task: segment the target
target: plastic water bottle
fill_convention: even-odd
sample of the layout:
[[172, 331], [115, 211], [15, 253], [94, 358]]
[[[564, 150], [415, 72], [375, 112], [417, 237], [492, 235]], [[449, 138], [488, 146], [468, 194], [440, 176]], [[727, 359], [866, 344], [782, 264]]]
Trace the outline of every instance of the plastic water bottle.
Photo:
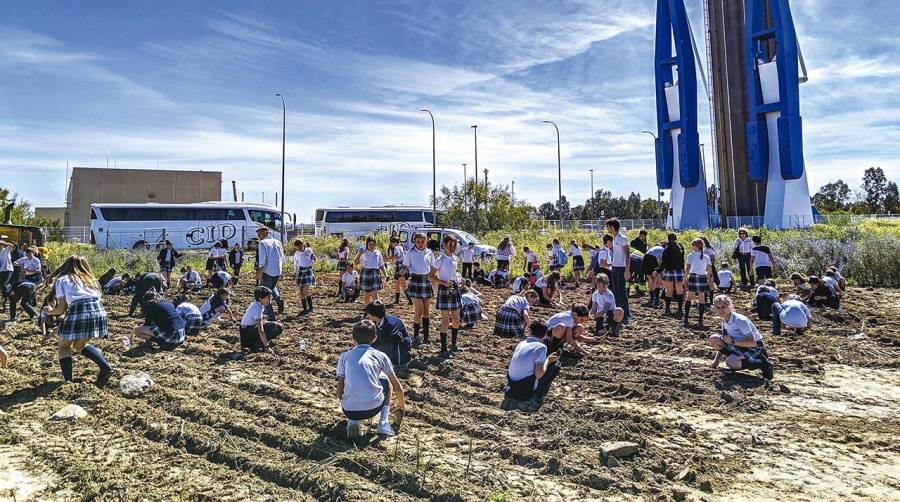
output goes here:
[[299, 350], [303, 351], [306, 349], [307, 345], [307, 343], [305, 339], [301, 339], [298, 344]]
[[121, 341], [123, 345], [126, 349], [130, 349], [131, 347], [131, 342], [129, 337], [128, 336], [124, 336]]

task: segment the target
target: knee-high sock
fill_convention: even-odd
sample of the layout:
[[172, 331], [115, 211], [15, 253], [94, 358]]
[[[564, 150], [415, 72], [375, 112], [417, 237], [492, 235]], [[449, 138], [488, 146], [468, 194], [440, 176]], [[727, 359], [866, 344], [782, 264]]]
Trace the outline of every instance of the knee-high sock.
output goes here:
[[60, 358], [59, 361], [60, 368], [65, 381], [72, 381], [72, 376], [73, 360], [71, 356], [68, 357]]
[[684, 319], [686, 325], [687, 321], [689, 314], [691, 306], [692, 301], [687, 301], [684, 305]]
[[440, 335], [441, 352], [446, 352], [447, 350], [447, 333], [445, 332], [441, 332]]
[[388, 423], [390, 409], [390, 405], [388, 404], [384, 404], [381, 409], [379, 423], [383, 424]]
[[451, 327], [451, 343], [452, 347], [457, 345], [457, 340], [459, 328], [455, 328]]
[[113, 369], [105, 359], [101, 350], [93, 345], [86, 345], [80, 353], [95, 363], [100, 368], [101, 372], [108, 372]]

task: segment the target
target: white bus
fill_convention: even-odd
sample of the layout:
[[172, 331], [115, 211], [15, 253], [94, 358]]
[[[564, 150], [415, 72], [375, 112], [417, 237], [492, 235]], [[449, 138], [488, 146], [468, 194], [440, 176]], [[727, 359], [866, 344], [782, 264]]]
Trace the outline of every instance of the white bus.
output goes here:
[[102, 249], [128, 249], [161, 248], [166, 240], [171, 241], [176, 249], [208, 249], [218, 240], [227, 239], [231, 245], [238, 241], [243, 245], [252, 245], [256, 238], [256, 229], [261, 223], [273, 229], [273, 236], [280, 239], [281, 213], [276, 207], [264, 204], [225, 202], [205, 202], [188, 204], [170, 204], [148, 203], [138, 204], [100, 203], [91, 205], [91, 243]]
[[384, 206], [380, 207], [340, 207], [316, 209], [315, 218], [315, 236], [340, 235], [350, 237], [355, 237], [378, 232], [392, 232], [434, 225], [434, 214], [431, 207], [417, 206]]

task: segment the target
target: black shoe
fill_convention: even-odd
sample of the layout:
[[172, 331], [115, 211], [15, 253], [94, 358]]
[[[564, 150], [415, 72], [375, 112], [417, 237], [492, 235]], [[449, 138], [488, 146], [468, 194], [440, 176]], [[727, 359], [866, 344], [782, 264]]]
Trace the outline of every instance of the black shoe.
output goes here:
[[767, 360], [765, 360], [761, 367], [763, 378], [768, 381], [772, 380], [774, 376], [773, 365]]
[[440, 358], [445, 359], [453, 358], [453, 354], [451, 352], [444, 350], [442, 350], [439, 355]]
[[453, 353], [461, 352], [464, 350], [460, 348], [459, 349], [458, 345], [454, 344], [450, 346], [450, 352]]

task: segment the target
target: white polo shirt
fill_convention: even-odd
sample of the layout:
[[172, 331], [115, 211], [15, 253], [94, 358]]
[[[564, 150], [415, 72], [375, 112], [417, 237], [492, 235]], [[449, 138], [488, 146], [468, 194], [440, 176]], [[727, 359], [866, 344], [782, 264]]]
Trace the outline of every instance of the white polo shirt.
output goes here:
[[13, 264], [11, 258], [11, 247], [7, 246], [2, 246], [0, 249], [0, 272], [4, 272], [8, 271], [10, 272], [14, 270]]
[[426, 248], [420, 251], [416, 248], [412, 248], [403, 258], [403, 265], [406, 266], [411, 274], [420, 275], [426, 275], [430, 273], [434, 260], [434, 256], [432, 252]]
[[462, 305], [472, 305], [470, 304], [480, 305], [481, 303], [480, 299], [477, 295], [470, 293], [465, 293], [461, 295], [461, 299]]
[[528, 310], [530, 306], [526, 298], [522, 296], [514, 295], [508, 298], [503, 305], [504, 309], [506, 307], [514, 309], [521, 314]]
[[719, 280], [719, 287], [723, 288], [727, 288], [731, 286], [734, 276], [732, 271], [728, 269], [721, 270], [717, 273]]
[[573, 256], [582, 256], [582, 251], [578, 246], [574, 245], [570, 245], [569, 251], [572, 255]]
[[762, 340], [762, 336], [751, 320], [745, 316], [736, 312], [732, 312], [732, 315], [726, 320], [722, 321], [722, 327], [726, 334], [732, 337], [736, 340], [747, 340], [751, 339], [758, 342]]
[[687, 257], [686, 261], [691, 274], [706, 275], [708, 269], [711, 265], [711, 261], [709, 256], [704, 254], [701, 252], [693, 251]]
[[65, 298], [66, 303], [70, 306], [76, 301], [84, 299], [99, 299], [101, 296], [101, 292], [85, 285], [77, 281], [67, 274], [57, 279], [55, 285], [55, 298]]
[[752, 239], [748, 237], [749, 238], [743, 239], [737, 239], [735, 243], [738, 249], [738, 253], [745, 254], [750, 253], [753, 247]]
[[31, 259], [26, 256], [15, 261], [14, 264], [19, 266], [23, 268], [26, 274], [33, 274], [41, 271], [41, 261], [34, 255]]
[[473, 263], [474, 261], [475, 252], [474, 248], [470, 249], [467, 247], [462, 249], [459, 253], [463, 263]]
[[268, 237], [258, 242], [258, 261], [257, 268], [263, 270], [263, 273], [272, 277], [278, 277], [282, 274], [285, 258], [284, 251], [281, 242], [271, 237]]
[[[518, 343], [514, 351], [508, 370], [508, 375], [511, 381], [519, 381], [534, 374], [535, 365], [544, 363], [547, 359], [547, 346], [537, 338], [530, 336]], [[537, 389], [538, 382], [536, 378], [535, 385]]]
[[602, 313], [616, 310], [615, 296], [609, 288], [602, 294], [595, 290], [590, 297], [593, 304], [593, 313]]
[[627, 252], [626, 254], [624, 247], [629, 246], [629, 239], [624, 235], [620, 233], [613, 237], [612, 260], [612, 267], [626, 267], [626, 263], [630, 258]]
[[176, 307], [177, 312], [184, 320], [190, 315], [202, 316], [201, 312], [199, 308], [193, 304], [189, 302], [183, 302]]
[[458, 257], [454, 255], [447, 255], [446, 253], [442, 253], [440, 257], [432, 263], [432, 268], [436, 269], [438, 279], [444, 281], [456, 281], [456, 273]]
[[782, 303], [782, 310], [779, 316], [782, 324], [791, 328], [806, 328], [811, 320], [811, 313], [807, 305], [798, 300], [787, 300]]
[[356, 283], [359, 277], [359, 275], [355, 270], [351, 272], [344, 272], [341, 277], [341, 282], [343, 287], [346, 288], [351, 287], [351, 288], [356, 286]]
[[312, 264], [312, 260], [313, 252], [311, 248], [307, 247], [302, 251], [295, 251], [292, 258], [294, 269], [296, 271], [301, 268], [309, 268]]
[[761, 245], [756, 247], [751, 250], [751, 254], [754, 260], [754, 267], [771, 267], [772, 263], [769, 257], [770, 250], [767, 246]]
[[263, 320], [265, 315], [265, 307], [258, 301], [254, 301], [246, 310], [242, 317], [240, 324], [242, 328], [256, 325], [258, 321]]
[[551, 331], [555, 326], [562, 325], [570, 328], [576, 326], [576, 321], [571, 311], [565, 311], [556, 314], [549, 318], [547, 322], [548, 327], [548, 331]]
[[360, 261], [363, 268], [368, 269], [378, 269], [384, 267], [384, 261], [380, 251], [376, 249], [377, 250], [371, 251], [367, 250], [363, 251]]
[[196, 270], [192, 270], [189, 272], [185, 272], [182, 277], [185, 282], [193, 284], [202, 282], [199, 274]]
[[336, 369], [336, 376], [344, 379], [344, 387], [341, 399], [342, 408], [347, 411], [365, 411], [375, 409], [382, 405], [385, 397], [380, 378], [386, 378], [394, 372], [391, 362], [386, 354], [365, 344], [360, 344], [340, 355]]

